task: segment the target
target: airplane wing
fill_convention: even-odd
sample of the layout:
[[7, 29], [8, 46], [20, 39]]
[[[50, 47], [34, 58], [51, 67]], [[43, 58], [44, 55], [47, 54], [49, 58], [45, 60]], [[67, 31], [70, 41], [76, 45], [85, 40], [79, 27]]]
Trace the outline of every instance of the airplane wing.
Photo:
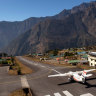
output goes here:
[[72, 74], [68, 73], [63, 73], [65, 74], [60, 74], [50, 75], [47, 77], [55, 77], [64, 76], [68, 76]]
[[88, 70], [80, 71], [73, 72], [79, 74], [80, 73], [87, 72], [85, 73], [90, 72], [96, 70], [96, 69], [92, 69]]
[[[74, 72], [70, 72], [62, 74], [60, 73], [61, 74], [50, 75], [47, 77], [54, 77], [67, 76], [71, 76], [76, 73], [77, 74], [82, 74], [82, 73], [86, 74], [88, 72], [96, 70], [96, 69], [90, 69], [90, 70], [78, 71]], [[91, 77], [91, 74], [85, 76], [89, 76], [90, 75]]]
[[88, 70], [84, 70], [84, 72], [88, 73], [87, 72], [95, 71], [96, 69], [92, 69]]

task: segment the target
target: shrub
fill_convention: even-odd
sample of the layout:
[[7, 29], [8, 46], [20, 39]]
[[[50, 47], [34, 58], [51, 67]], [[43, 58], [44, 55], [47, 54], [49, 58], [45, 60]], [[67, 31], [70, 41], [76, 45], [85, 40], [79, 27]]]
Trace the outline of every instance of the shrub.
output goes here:
[[18, 68], [17, 72], [19, 76], [20, 74], [21, 76], [21, 68]]
[[9, 70], [12, 70], [13, 69], [12, 65], [10, 65]]

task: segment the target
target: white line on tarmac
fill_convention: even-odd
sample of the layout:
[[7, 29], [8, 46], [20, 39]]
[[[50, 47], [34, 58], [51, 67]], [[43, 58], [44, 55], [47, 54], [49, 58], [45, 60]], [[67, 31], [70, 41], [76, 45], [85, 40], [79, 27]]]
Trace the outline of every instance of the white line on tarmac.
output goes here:
[[60, 74], [62, 74], [60, 72], [54, 69], [50, 69], [52, 70]]
[[51, 96], [49, 95], [44, 95], [47, 96]]
[[7, 72], [9, 72], [9, 66], [7, 69]]
[[61, 94], [59, 93], [54, 93], [55, 96], [61, 96]]
[[[62, 74], [60, 72], [50, 67], [42, 66], [41, 64], [41, 67], [47, 67], [45, 68], [50, 69], [56, 72], [57, 73]], [[25, 61], [26, 62], [30, 63], [30, 64], [34, 62], [29, 61], [24, 58], [21, 57], [21, 59]], [[38, 64], [34, 63], [36, 64], [33, 65], [40, 65]]]
[[46, 66], [42, 66], [40, 67], [44, 67]]
[[66, 90], [67, 91], [63, 91], [63, 93], [67, 96], [73, 96], [71, 93]]
[[29, 88], [29, 86], [26, 76], [22, 76], [21, 79], [21, 83], [23, 88]]
[[95, 96], [89, 93], [85, 94], [79, 96]]

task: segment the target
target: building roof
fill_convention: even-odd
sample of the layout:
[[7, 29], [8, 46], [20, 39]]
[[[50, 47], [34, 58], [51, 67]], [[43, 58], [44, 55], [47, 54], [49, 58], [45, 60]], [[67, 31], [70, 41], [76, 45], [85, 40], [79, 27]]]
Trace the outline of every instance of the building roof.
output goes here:
[[0, 61], [6, 61], [6, 59], [0, 59]]
[[85, 58], [88, 58], [88, 55], [84, 55], [81, 57]]
[[68, 63], [79, 63], [81, 61], [79, 60], [72, 60], [68, 61]]
[[78, 55], [85, 54], [87, 53], [84, 51], [82, 52], [77, 52]]
[[90, 52], [89, 55], [96, 57], [96, 52]]
[[72, 60], [68, 61], [68, 63], [85, 63], [89, 61], [86, 60]]

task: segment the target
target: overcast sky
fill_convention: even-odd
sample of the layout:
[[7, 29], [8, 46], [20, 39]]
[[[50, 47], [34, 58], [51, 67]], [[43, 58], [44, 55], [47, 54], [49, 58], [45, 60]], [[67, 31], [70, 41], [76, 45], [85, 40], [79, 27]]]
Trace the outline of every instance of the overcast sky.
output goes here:
[[61, 12], [62, 10], [66, 9], [70, 9], [75, 6], [79, 5], [84, 2], [89, 2], [94, 0], [0, 0], [0, 21], [21, 21], [30, 17], [39, 17], [52, 16], [56, 14]]

